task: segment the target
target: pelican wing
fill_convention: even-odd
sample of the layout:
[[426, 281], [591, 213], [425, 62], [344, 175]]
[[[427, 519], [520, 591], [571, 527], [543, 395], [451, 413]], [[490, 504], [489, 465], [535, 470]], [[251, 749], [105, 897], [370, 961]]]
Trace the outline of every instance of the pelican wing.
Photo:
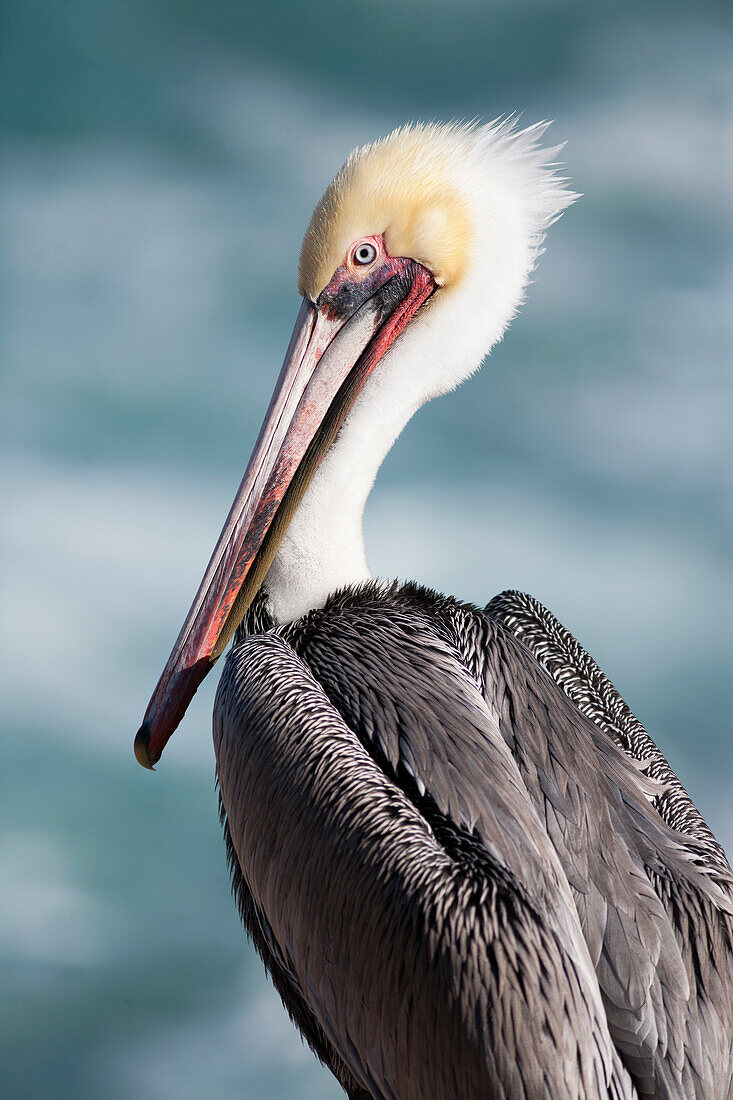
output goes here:
[[[489, 615], [413, 585], [395, 586], [335, 598], [296, 632], [296, 643], [323, 686], [361, 736], [375, 741], [388, 767], [432, 791], [446, 813], [487, 837], [506, 827], [500, 816], [486, 831], [497, 793], [487, 783], [477, 746], [482, 740], [470, 723], [464, 682], [455, 670], [440, 678], [434, 671], [446, 646], [480, 689], [519, 770], [525, 788], [568, 879], [603, 996], [610, 1033], [642, 1096], [726, 1098], [731, 1084], [732, 994], [731, 905], [721, 869], [708, 873], [705, 842], [671, 831], [652, 804], [660, 788], [598, 725], [578, 709], [524, 645]], [[433, 720], [447, 708], [462, 714], [461, 735], [456, 739], [455, 723]], [[399, 699], [398, 721], [386, 708]], [[333, 656], [349, 653], [347, 666]]]
[[[733, 922], [731, 918], [732, 876], [724, 852], [657, 746], [603, 673], [568, 631], [536, 599], [509, 591], [493, 599], [485, 616], [474, 617], [474, 627], [484, 638], [473, 649], [473, 668], [502, 717], [501, 727], [571, 881], [607, 1007], [611, 1031], [643, 1095], [664, 1095], [661, 1081], [672, 1079], [680, 1095], [724, 1100], [733, 1093]], [[652, 1053], [652, 1079], [645, 1056]], [[636, 1013], [637, 1031], [629, 1026]]]
[[360, 615], [330, 610], [279, 636], [271, 633], [239, 640], [228, 658], [215, 706], [214, 733], [220, 786], [243, 915], [290, 1011], [315, 1049], [338, 1073], [350, 1093], [414, 1100], [497, 1097], [632, 1097], [636, 1094], [611, 1042], [597, 984], [568, 884], [515, 763], [480, 692], [450, 647], [425, 629], [421, 615], [370, 614], [367, 635]]
[[579, 709], [590, 718], [632, 759], [643, 763], [645, 773], [660, 784], [653, 798], [653, 804], [665, 824], [697, 841], [695, 851], [700, 853], [699, 864], [729, 892], [731, 888], [731, 869], [724, 851], [659, 748], [601, 669], [570, 632], [535, 597], [516, 591], [505, 591], [495, 597], [486, 609], [488, 615], [501, 623], [528, 648]]

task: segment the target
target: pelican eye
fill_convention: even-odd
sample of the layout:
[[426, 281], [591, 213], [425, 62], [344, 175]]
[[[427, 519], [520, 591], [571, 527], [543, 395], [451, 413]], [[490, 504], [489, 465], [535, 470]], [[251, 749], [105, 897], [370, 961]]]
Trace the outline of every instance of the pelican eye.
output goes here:
[[365, 266], [373, 263], [377, 255], [377, 251], [373, 244], [365, 242], [356, 247], [353, 254], [353, 259], [354, 263], [360, 266]]

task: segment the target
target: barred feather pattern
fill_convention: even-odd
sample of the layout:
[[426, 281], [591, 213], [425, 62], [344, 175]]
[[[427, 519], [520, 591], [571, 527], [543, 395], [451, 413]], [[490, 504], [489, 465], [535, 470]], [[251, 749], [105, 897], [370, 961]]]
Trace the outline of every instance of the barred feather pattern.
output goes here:
[[[489, 708], [454, 648], [416, 608], [403, 606], [371, 584], [285, 628], [235, 640], [216, 698], [214, 737], [235, 889], [243, 919], [291, 1014], [315, 1051], [340, 1077], [384, 1100], [535, 1100], [635, 1100], [637, 1093], [609, 1035], [603, 1003], [567, 881]], [[262, 606], [253, 611], [247, 625], [262, 618]]]
[[[500, 726], [569, 879], [604, 998], [612, 1035], [642, 1097], [729, 1100], [733, 1095], [733, 880], [723, 864], [710, 862], [704, 840], [670, 829], [652, 805], [659, 782], [644, 775], [641, 764], [577, 707], [530, 651], [500, 620], [472, 606], [409, 584], [393, 595], [421, 609], [449, 637], [500, 718]], [[651, 884], [656, 898], [650, 896], [644, 880]]]
[[[310, 1044], [354, 1097], [391, 1095], [381, 1070], [376, 1075], [339, 1041], [343, 1022], [333, 1004], [326, 1017], [293, 966], [292, 935], [273, 932], [271, 904], [282, 884], [292, 888], [283, 856], [267, 874], [272, 901], [264, 905], [247, 869], [252, 840], [260, 847], [262, 829], [247, 832], [254, 794], [242, 795], [243, 759], [264, 736], [277, 746], [288, 725], [298, 745], [321, 739], [313, 764], [340, 801], [340, 833], [362, 788], [338, 793], [347, 773], [324, 772], [321, 759], [334, 737], [352, 731], [349, 753], [368, 752], [385, 798], [399, 800], [401, 822], [383, 836], [385, 858], [397, 858], [411, 888], [393, 902], [413, 926], [433, 890], [439, 901], [438, 928], [458, 950], [454, 980], [461, 974], [461, 951], [493, 952], [492, 941], [515, 958], [521, 921], [529, 917], [519, 880], [537, 887], [554, 848], [565, 886], [539, 892], [563, 906], [563, 889], [570, 891], [603, 1003], [604, 1023], [633, 1086], [618, 1068], [594, 1096], [609, 1093], [667, 1100], [733, 1100], [733, 881], [725, 856], [661, 753], [587, 654], [540, 604], [514, 594], [512, 607], [531, 607], [535, 633], [522, 635], [506, 593], [484, 611], [418, 586], [370, 583], [334, 594], [323, 608], [275, 630], [263, 590], [246, 617], [225, 670], [215, 712], [215, 735], [234, 881], [242, 915], [288, 1009]], [[567, 1097], [569, 1088], [546, 1080], [544, 1093], [517, 1077], [514, 1061], [521, 1050], [531, 1076], [552, 1073], [529, 1054], [549, 990], [533, 1002], [534, 1030], [510, 1038], [498, 1029], [502, 1060], [493, 1067], [495, 1091], [471, 1086], [450, 1095]], [[509, 889], [524, 914], [519, 922], [489, 916], [501, 938], [466, 935], [461, 898], [495, 898], [497, 852], [521, 851]], [[351, 897], [350, 870], [327, 869], [332, 893], [320, 895], [341, 935], [350, 936], [342, 905]], [[535, 910], [528, 942], [540, 951], [521, 965], [522, 982], [544, 972], [554, 949], [544, 937], [542, 912]], [[414, 857], [425, 868], [435, 860], [427, 894], [400, 855], [418, 819], [429, 829]], [[689, 806], [675, 830], [666, 803], [655, 804], [669, 774]], [[321, 690], [345, 724], [325, 739], [313, 709]], [[296, 883], [316, 850], [306, 828], [290, 864]], [[432, 1096], [429, 1075], [415, 1091], [414, 1064], [395, 1096]], [[484, 955], [479, 982], [464, 988], [491, 990], [492, 967]], [[446, 1066], [465, 1037], [459, 1030], [440, 1056]], [[347, 865], [363, 883], [362, 854], [354, 850]], [[495, 736], [504, 740], [518, 771], [513, 778]], [[264, 679], [256, 675], [257, 662], [278, 660]], [[355, 825], [360, 831], [379, 810], [377, 801]], [[309, 927], [295, 925], [307, 951], [311, 949]], [[568, 1019], [553, 992], [555, 1020]], [[385, 1016], [382, 1051], [393, 1042]], [[416, 998], [414, 1028], [426, 1002]], [[277, 639], [284, 648], [264, 646], [267, 637]], [[307, 676], [293, 692], [292, 675]], [[298, 774], [292, 768], [282, 794]], [[357, 1007], [366, 987], [357, 983]], [[418, 968], [410, 982], [425, 980]], [[276, 709], [287, 692], [288, 708]]]
[[730, 890], [732, 872], [724, 851], [663, 754], [608, 678], [576, 639], [545, 606], [532, 596], [515, 590], [507, 590], [495, 596], [486, 608], [487, 614], [501, 623], [528, 648], [582, 713], [586, 714], [632, 758], [643, 763], [644, 774], [659, 783], [659, 791], [652, 796], [653, 804], [663, 821], [673, 829], [693, 838], [699, 843], [699, 863], [725, 890]]

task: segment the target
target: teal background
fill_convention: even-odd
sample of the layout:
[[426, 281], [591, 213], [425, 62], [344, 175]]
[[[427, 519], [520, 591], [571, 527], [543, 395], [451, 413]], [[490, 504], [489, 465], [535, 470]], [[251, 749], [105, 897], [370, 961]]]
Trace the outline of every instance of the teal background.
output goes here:
[[550, 116], [581, 201], [553, 228], [522, 314], [477, 378], [416, 416], [384, 466], [367, 511], [368, 552], [376, 574], [417, 578], [481, 603], [508, 585], [536, 593], [580, 637], [651, 730], [724, 843], [733, 842], [733, 741], [730, 716], [732, 491], [731, 418], [731, 21], [727, 3], [604, 3], [585, 0], [372, 0], [362, 3], [201, 0], [9, 0], [3, 7], [3, 312], [2, 817], [2, 1050], [0, 1092], [7, 1098], [71, 1097], [75, 1100], [336, 1097], [340, 1092], [298, 1040], [243, 935], [230, 896], [214, 796], [210, 719], [216, 676], [205, 683], [155, 776], [132, 760], [132, 737], [192, 596], [249, 454], [297, 309], [295, 270], [301, 235], [315, 201], [350, 148], [410, 118], [485, 117], [521, 109], [527, 122]]

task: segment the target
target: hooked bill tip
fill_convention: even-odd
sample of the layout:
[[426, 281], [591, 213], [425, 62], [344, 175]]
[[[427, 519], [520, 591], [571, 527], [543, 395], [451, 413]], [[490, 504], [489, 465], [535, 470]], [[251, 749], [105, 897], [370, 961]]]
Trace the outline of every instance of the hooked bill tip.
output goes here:
[[134, 743], [134, 751], [136, 759], [140, 765], [149, 770], [154, 770], [153, 763], [151, 760], [149, 752], [149, 746], [151, 735], [150, 728], [148, 723], [144, 723], [137, 732]]

